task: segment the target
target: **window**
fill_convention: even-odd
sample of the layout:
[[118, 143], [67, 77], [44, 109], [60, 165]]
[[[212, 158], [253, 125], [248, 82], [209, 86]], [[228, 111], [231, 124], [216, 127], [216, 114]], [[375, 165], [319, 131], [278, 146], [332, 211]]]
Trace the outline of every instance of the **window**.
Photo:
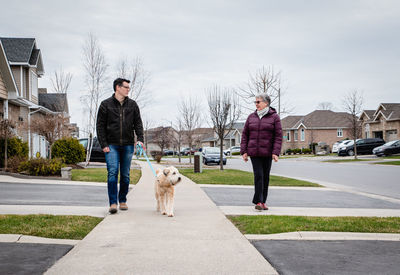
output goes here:
[[291, 141], [290, 138], [290, 131], [287, 131], [287, 141], [290, 142]]
[[304, 141], [305, 139], [305, 129], [301, 129], [301, 141]]
[[294, 141], [297, 141], [298, 139], [298, 132], [296, 129], [294, 132]]
[[338, 128], [337, 131], [337, 137], [343, 137], [343, 129], [342, 128]]
[[38, 95], [38, 78], [36, 74], [35, 73], [31, 71], [31, 95], [36, 97], [37, 99]]

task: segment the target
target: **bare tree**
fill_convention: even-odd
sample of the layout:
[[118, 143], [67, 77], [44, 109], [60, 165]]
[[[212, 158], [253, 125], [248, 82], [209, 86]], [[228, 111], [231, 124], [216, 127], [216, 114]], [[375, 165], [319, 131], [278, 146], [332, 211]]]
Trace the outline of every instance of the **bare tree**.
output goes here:
[[44, 136], [49, 143], [50, 151], [50, 160], [52, 157], [52, 146], [56, 140], [64, 137], [68, 136], [69, 132], [68, 127], [66, 123], [66, 118], [61, 114], [56, 114], [54, 115], [48, 114], [44, 115], [36, 116], [31, 120], [31, 130], [39, 134], [40, 135]]
[[343, 106], [345, 111], [351, 115], [348, 118], [351, 128], [350, 132], [350, 136], [354, 141], [354, 158], [357, 159], [357, 146], [356, 141], [361, 135], [362, 128], [359, 119], [359, 117], [363, 110], [363, 96], [361, 92], [355, 90], [350, 92], [344, 97], [343, 102]]
[[86, 75], [87, 94], [81, 98], [88, 114], [87, 131], [89, 137], [89, 141], [86, 159], [86, 165], [89, 163], [91, 152], [93, 145], [93, 133], [94, 135], [96, 126], [97, 112], [100, 102], [100, 100], [103, 95], [104, 89], [103, 85], [106, 79], [106, 73], [108, 66], [105, 60], [105, 57], [99, 43], [97, 38], [92, 34], [90, 32], [83, 46], [83, 64], [85, 69]]
[[160, 147], [161, 153], [163, 153], [163, 150], [168, 147], [170, 146], [171, 140], [171, 135], [170, 131], [171, 127], [164, 127], [163, 126], [156, 128], [154, 132], [155, 140], [156, 144]]
[[67, 93], [68, 90], [71, 82], [72, 80], [72, 74], [67, 72], [66, 74], [62, 68], [58, 71], [54, 71], [54, 73], [51, 77], [51, 81], [53, 88], [54, 92], [59, 93]]
[[148, 146], [149, 132], [149, 130], [152, 126], [152, 121], [145, 117], [142, 117], [143, 124], [144, 136], [144, 143], [147, 151]]
[[[201, 122], [201, 118], [200, 107], [197, 100], [193, 98], [182, 98], [180, 102], [178, 107], [184, 132], [188, 142], [189, 148], [192, 149], [193, 143], [193, 138], [194, 130], [199, 127]], [[191, 152], [189, 152], [189, 162], [192, 163]]]
[[333, 110], [333, 104], [330, 102], [321, 102], [317, 105], [316, 109], [319, 110]]
[[5, 170], [7, 170], [8, 160], [8, 139], [14, 136], [13, 128], [14, 130], [16, 126], [16, 124], [12, 120], [6, 119], [4, 119], [0, 121], [0, 132], [1, 138], [4, 138], [4, 166]]
[[239, 102], [239, 99], [236, 95], [235, 91], [226, 89], [222, 89], [218, 86], [214, 86], [208, 90], [208, 97], [207, 99], [213, 128], [218, 137], [220, 144], [220, 170], [223, 170], [223, 149], [224, 141], [225, 137], [229, 135], [233, 128], [234, 123], [239, 119], [241, 114], [241, 110]]
[[240, 87], [238, 93], [239, 96], [244, 99], [245, 103], [250, 107], [244, 107], [247, 109], [254, 109], [253, 101], [255, 96], [261, 93], [266, 93], [270, 96], [271, 100], [271, 106], [277, 106], [278, 112], [279, 115], [291, 113], [292, 109], [288, 107], [287, 103], [282, 101], [284, 94], [281, 83], [281, 72], [276, 72], [271, 65], [267, 67], [263, 66], [263, 67], [256, 71], [254, 74], [250, 73], [249, 80], [244, 87]]
[[149, 72], [144, 69], [144, 65], [142, 60], [140, 57], [136, 57], [134, 60], [128, 63], [125, 58], [121, 59], [117, 65], [117, 77], [125, 78], [131, 81], [131, 91], [129, 97], [136, 101], [141, 109], [145, 107], [149, 103], [151, 99], [151, 94], [148, 88], [148, 84], [151, 76], [150, 72]]
[[176, 145], [178, 153], [179, 164], [180, 162], [181, 164], [181, 153], [180, 155], [181, 148], [183, 141], [185, 131], [184, 129], [184, 125], [182, 119], [180, 115], [179, 114], [176, 120], [176, 125], [175, 127], [177, 131], [177, 134], [175, 138], [174, 136], [174, 141]]

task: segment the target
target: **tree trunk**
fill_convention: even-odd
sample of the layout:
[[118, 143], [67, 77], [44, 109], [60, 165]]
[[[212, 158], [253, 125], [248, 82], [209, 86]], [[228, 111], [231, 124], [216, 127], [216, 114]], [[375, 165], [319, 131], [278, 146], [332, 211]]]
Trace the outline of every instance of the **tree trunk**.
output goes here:
[[220, 135], [220, 170], [224, 170], [223, 163], [223, 133], [221, 137]]

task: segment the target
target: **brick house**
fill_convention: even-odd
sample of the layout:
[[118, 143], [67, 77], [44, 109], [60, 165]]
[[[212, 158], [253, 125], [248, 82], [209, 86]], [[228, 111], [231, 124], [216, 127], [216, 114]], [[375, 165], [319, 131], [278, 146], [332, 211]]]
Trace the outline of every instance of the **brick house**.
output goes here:
[[362, 122], [362, 138], [383, 138], [387, 142], [394, 140], [400, 139], [400, 103], [381, 103], [376, 110], [364, 110], [360, 117], [360, 121]]
[[35, 38], [0, 38], [0, 119], [8, 119], [14, 121], [17, 125], [15, 134], [28, 143], [29, 149], [29, 156], [34, 157], [38, 151], [42, 156], [46, 156], [48, 151], [48, 144], [44, 137], [32, 132], [30, 128], [31, 120], [49, 114], [58, 114], [58, 112], [41, 105], [39, 98], [38, 80], [44, 73], [44, 69], [41, 52], [37, 47]]
[[309, 148], [312, 143], [324, 142], [332, 148], [333, 144], [338, 141], [346, 138], [350, 139], [350, 131], [351, 125], [350, 121], [351, 115], [344, 112], [335, 112], [328, 110], [316, 110], [304, 116], [287, 116], [281, 120], [283, 137], [282, 152], [284, 152], [288, 149], [303, 148]]
[[[232, 125], [232, 130], [228, 132], [227, 130], [225, 131], [226, 135], [224, 139], [223, 149], [227, 149], [233, 146], [240, 146], [241, 138], [245, 122], [237, 122]], [[219, 147], [219, 141], [217, 135], [213, 130], [212, 128], [209, 128], [211, 131], [209, 135], [205, 137], [201, 141], [201, 147]]]

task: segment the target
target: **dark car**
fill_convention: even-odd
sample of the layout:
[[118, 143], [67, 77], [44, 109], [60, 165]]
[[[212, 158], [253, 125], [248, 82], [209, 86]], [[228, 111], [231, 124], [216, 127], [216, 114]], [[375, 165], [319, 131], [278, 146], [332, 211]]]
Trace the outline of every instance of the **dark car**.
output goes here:
[[384, 145], [377, 147], [373, 149], [373, 154], [375, 154], [377, 156], [382, 156], [386, 155], [399, 154], [400, 152], [400, 140], [395, 140], [384, 144]]
[[[358, 154], [372, 154], [372, 150], [377, 147], [382, 145], [386, 143], [385, 142], [384, 140], [380, 138], [369, 138], [365, 139], [361, 139], [356, 141], [357, 151]], [[344, 156], [348, 155], [349, 156], [353, 156], [354, 154], [354, 144], [339, 149], [338, 154], [340, 156]]]
[[[93, 144], [91, 152], [90, 160], [88, 161], [93, 162], [106, 162], [105, 158], [105, 154], [102, 149], [99, 142], [98, 143], [97, 137], [94, 137], [93, 140]], [[85, 153], [87, 153], [87, 151], [89, 140], [88, 138], [83, 138], [79, 139], [79, 141], [83, 146], [85, 149]]]
[[[214, 163], [219, 164], [220, 162], [220, 148], [214, 147], [206, 147], [202, 149], [203, 161], [204, 164], [207, 165], [211, 163]], [[223, 165], [225, 165], [227, 161], [224, 155], [223, 156]]]
[[172, 150], [166, 149], [163, 150], [163, 154], [164, 156], [173, 155], [177, 155], [177, 152]]

